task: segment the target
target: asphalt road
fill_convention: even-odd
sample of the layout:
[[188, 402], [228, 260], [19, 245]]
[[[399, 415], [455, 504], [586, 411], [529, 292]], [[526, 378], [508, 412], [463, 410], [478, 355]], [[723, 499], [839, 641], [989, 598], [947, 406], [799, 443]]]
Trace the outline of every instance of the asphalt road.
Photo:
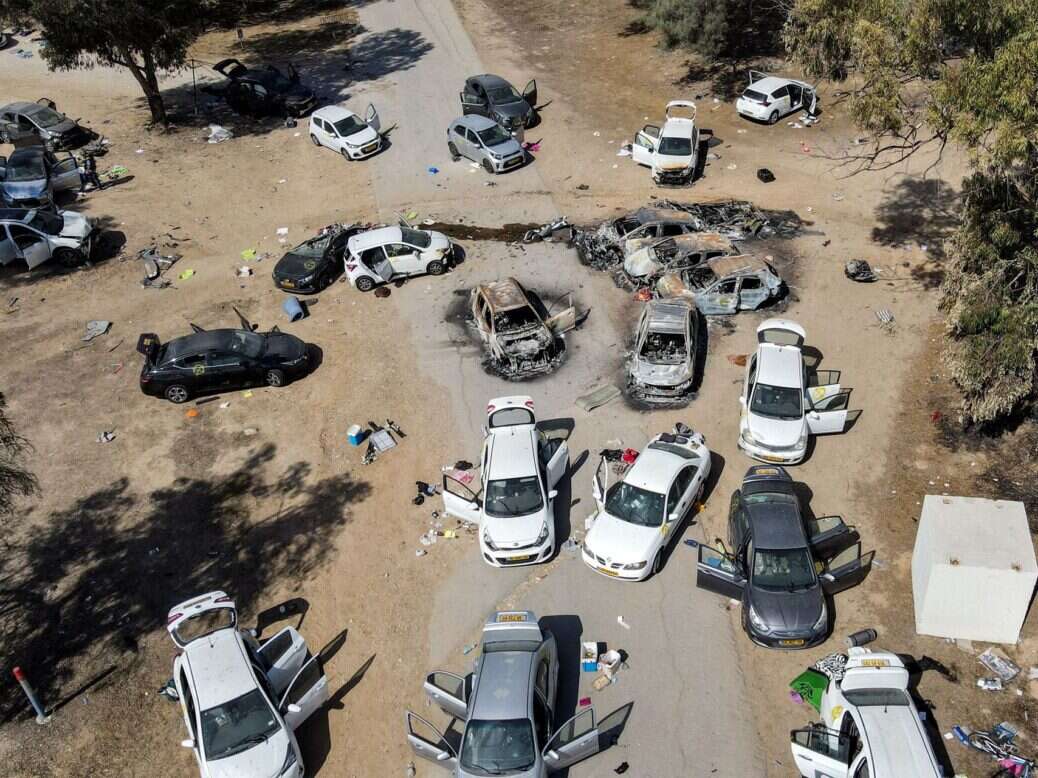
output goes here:
[[[736, 639], [723, 600], [694, 588], [694, 552], [679, 542], [661, 575], [641, 584], [619, 583], [593, 573], [575, 556], [562, 552], [552, 564], [499, 571], [482, 564], [475, 550], [443, 580], [429, 626], [428, 669], [465, 670], [471, 662], [460, 649], [475, 640], [485, 615], [500, 607], [528, 608], [554, 620], [553, 629], [564, 639], [561, 717], [573, 711], [579, 697], [591, 696], [600, 717], [628, 701], [635, 704], [619, 746], [570, 770], [572, 777], [603, 775], [625, 760], [639, 778], [679, 776], [743, 776], [764, 774], [734, 643]], [[540, 420], [559, 419], [570, 425], [571, 485], [559, 494], [556, 533], [560, 544], [592, 510], [590, 483], [598, 452], [608, 439], [621, 438], [627, 446], [641, 447], [651, 434], [666, 429], [683, 414], [644, 414], [616, 401], [589, 414], [575, 407], [574, 398], [604, 381], [618, 381], [636, 307], [607, 278], [584, 269], [562, 245], [539, 244], [520, 250], [500, 242], [464, 243], [468, 255], [460, 268], [446, 278], [413, 280], [390, 297], [421, 356], [415, 380], [447, 387], [459, 439], [466, 441], [456, 458], [477, 458], [486, 400], [503, 394], [531, 394]], [[445, 126], [459, 113], [458, 94], [466, 76], [486, 70], [450, 3], [398, 0], [362, 6], [359, 19], [372, 36], [398, 30], [397, 38], [422, 54], [386, 75], [377, 75], [378, 63], [361, 61], [357, 67], [373, 70], [354, 92], [355, 101], [373, 100], [385, 126], [397, 124], [391, 133], [392, 150], [372, 160], [374, 190], [382, 219], [413, 210], [422, 218], [486, 225], [547, 221], [559, 212], [536, 163], [492, 180], [464, 162], [452, 163], [446, 151]], [[527, 384], [508, 383], [483, 371], [478, 348], [455, 315], [464, 311], [465, 291], [477, 282], [513, 275], [548, 300], [571, 291], [580, 307], [593, 308], [585, 326], [568, 336], [569, 357], [557, 374]], [[591, 692], [592, 675], [578, 673], [577, 641], [598, 640], [629, 653], [628, 669], [604, 692]], [[437, 775], [434, 765], [419, 763], [420, 775]], [[726, 493], [712, 497], [714, 507], [728, 502]], [[414, 705], [423, 703], [420, 689], [414, 689]], [[684, 420], [696, 427], [692, 408]], [[700, 537], [695, 526], [684, 537]], [[621, 615], [631, 629], [616, 623]], [[354, 50], [364, 52], [363, 37]]]

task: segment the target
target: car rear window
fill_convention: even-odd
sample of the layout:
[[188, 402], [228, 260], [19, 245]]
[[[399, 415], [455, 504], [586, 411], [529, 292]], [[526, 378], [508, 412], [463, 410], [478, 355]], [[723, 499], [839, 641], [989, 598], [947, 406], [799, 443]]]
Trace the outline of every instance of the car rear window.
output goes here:
[[748, 89], [743, 92], [743, 97], [749, 100], [760, 102], [766, 102], [766, 96], [761, 93], [751, 89]]

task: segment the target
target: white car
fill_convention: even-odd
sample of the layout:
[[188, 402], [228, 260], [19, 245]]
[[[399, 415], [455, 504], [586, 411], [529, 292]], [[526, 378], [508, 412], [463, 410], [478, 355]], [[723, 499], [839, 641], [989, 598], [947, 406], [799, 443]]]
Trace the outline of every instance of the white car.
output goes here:
[[216, 591], [177, 605], [168, 612], [167, 628], [179, 651], [173, 663], [173, 683], [189, 735], [181, 744], [194, 752], [202, 778], [302, 778], [305, 769], [294, 731], [329, 698], [321, 655], [311, 656], [301, 635], [289, 626], [260, 644], [249, 632], [239, 629], [235, 605], [223, 591]]
[[700, 498], [711, 469], [711, 454], [702, 435], [678, 424], [674, 433], [663, 433], [652, 439], [620, 481], [610, 486], [608, 462], [603, 458], [594, 477], [593, 492], [598, 508], [583, 544], [582, 556], [584, 563], [600, 574], [617, 579], [640, 581], [660, 571], [666, 547], [679, 536], [682, 522]]
[[0, 265], [8, 265], [20, 259], [25, 261], [30, 270], [52, 259], [65, 266], [73, 266], [90, 260], [93, 251], [96, 228], [89, 218], [72, 211], [61, 211], [56, 214], [45, 210], [7, 209], [0, 207]]
[[651, 168], [654, 182], [663, 185], [684, 185], [692, 182], [698, 159], [700, 132], [695, 123], [696, 107], [695, 102], [684, 100], [673, 100], [666, 105], [666, 120], [662, 128], [652, 125], [646, 125], [636, 135], [631, 148], [633, 160], [637, 163]]
[[339, 153], [348, 160], [359, 160], [377, 153], [382, 147], [382, 137], [380, 133], [380, 119], [373, 105], [369, 104], [363, 121], [358, 115], [343, 107], [335, 105], [322, 107], [312, 113], [309, 122], [309, 132], [311, 141], [318, 147], [327, 147]]
[[345, 261], [346, 276], [352, 285], [362, 292], [370, 291], [377, 285], [387, 283], [395, 279], [424, 274], [441, 275], [453, 265], [454, 246], [448, 238], [440, 232], [413, 229], [408, 227], [392, 226], [371, 230], [355, 235], [348, 240]]
[[854, 647], [848, 650], [845, 667], [833, 675], [823, 694], [820, 707], [821, 724], [791, 732], [791, 751], [800, 773], [811, 778], [940, 778], [943, 774], [917, 708], [908, 689], [910, 675], [903, 662], [895, 653]]
[[798, 464], [805, 458], [810, 434], [842, 433], [849, 421], [857, 417], [858, 412], [847, 411], [850, 391], [841, 389], [838, 371], [808, 371], [801, 348], [807, 335], [798, 323], [782, 319], [768, 319], [757, 328], [758, 344], [756, 352], [747, 362], [743, 393], [739, 399], [741, 412], [738, 446], [752, 458], [770, 463]]
[[447, 513], [467, 522], [477, 524], [480, 551], [485, 562], [493, 567], [508, 567], [548, 561], [555, 551], [554, 502], [557, 496], [556, 486], [569, 469], [568, 442], [557, 438], [548, 438], [537, 428], [533, 400], [525, 395], [492, 399], [487, 405], [487, 421], [477, 484], [474, 470], [460, 471], [446, 467], [443, 479], [443, 505]]
[[817, 96], [815, 87], [804, 82], [770, 75], [762, 72], [750, 70], [749, 75], [749, 85], [736, 102], [737, 113], [745, 117], [774, 124], [782, 117], [797, 110], [804, 110], [811, 115], [815, 113], [817, 106]]

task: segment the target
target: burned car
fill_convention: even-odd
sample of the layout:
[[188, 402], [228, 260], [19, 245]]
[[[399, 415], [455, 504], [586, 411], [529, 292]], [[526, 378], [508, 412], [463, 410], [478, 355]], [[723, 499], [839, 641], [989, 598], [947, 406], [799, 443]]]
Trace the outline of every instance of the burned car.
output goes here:
[[316, 106], [317, 99], [312, 89], [300, 82], [300, 77], [294, 66], [289, 64], [285, 73], [273, 65], [265, 64], [249, 67], [244, 65], [237, 59], [229, 58], [214, 64], [213, 69], [230, 80], [222, 92], [227, 103], [235, 112], [249, 116], [282, 115], [296, 117], [303, 116]]
[[36, 102], [13, 102], [0, 108], [0, 143], [11, 143], [18, 145], [18, 141], [39, 139], [49, 150], [61, 150], [78, 148], [97, 138], [97, 134], [57, 110], [54, 102], [46, 98], [42, 98]]
[[771, 301], [781, 298], [785, 292], [785, 285], [772, 266], [765, 261], [753, 256], [738, 255], [713, 258], [694, 266], [675, 272], [663, 274], [656, 283], [656, 292], [662, 298], [687, 298], [693, 300], [700, 312], [706, 315], [724, 315], [746, 310], [756, 310]]
[[674, 209], [645, 207], [625, 216], [604, 222], [593, 232], [583, 232], [575, 242], [579, 257], [584, 264], [602, 263], [609, 256], [608, 264], [619, 263], [624, 258], [627, 241], [671, 237], [696, 231], [701, 227], [690, 213]]
[[509, 278], [504, 280], [478, 285], [471, 292], [471, 311], [474, 322], [487, 353], [487, 367], [505, 378], [520, 380], [551, 372], [562, 363], [565, 353], [564, 333], [576, 327], [579, 322], [573, 302], [551, 317], [535, 294], [527, 292], [517, 280]]
[[634, 350], [629, 359], [627, 389], [628, 395], [634, 399], [653, 404], [683, 404], [689, 401], [696, 384], [696, 361], [698, 337], [698, 314], [693, 301], [677, 298], [670, 300], [652, 300], [645, 304], [638, 326]]
[[660, 273], [679, 271], [686, 268], [690, 268], [715, 257], [737, 255], [741, 253], [736, 244], [718, 232], [698, 232], [674, 237], [663, 238], [647, 244], [636, 243], [632, 251], [626, 254], [623, 265], [624, 272], [628, 280], [636, 285], [644, 285], [652, 282]]

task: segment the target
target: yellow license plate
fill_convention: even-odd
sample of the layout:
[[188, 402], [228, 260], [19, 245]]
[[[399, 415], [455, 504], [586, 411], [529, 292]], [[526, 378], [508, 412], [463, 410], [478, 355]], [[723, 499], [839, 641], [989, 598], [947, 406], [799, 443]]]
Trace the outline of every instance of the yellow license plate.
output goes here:
[[788, 639], [784, 640], [780, 640], [779, 644], [783, 646], [788, 646], [792, 647], [797, 646], [803, 646], [807, 642], [803, 639]]
[[762, 459], [766, 461], [780, 463], [784, 461], [781, 457], [771, 456], [766, 455], [761, 457]]
[[886, 667], [890, 666], [889, 660], [885, 659], [863, 659], [861, 662], [861, 666], [868, 667]]
[[523, 622], [526, 620], [525, 614], [521, 613], [507, 613], [503, 614], [499, 614], [496, 621], [500, 623]]
[[619, 572], [609, 569], [600, 567], [598, 569], [600, 572], [610, 576], [617, 577]]
[[282, 286], [288, 288], [294, 288], [295, 286], [294, 282], [285, 280], [287, 281], [282, 281]]
[[519, 562], [526, 561], [532, 558], [532, 555], [524, 555], [522, 556], [510, 557], [508, 561], [513, 562]]

